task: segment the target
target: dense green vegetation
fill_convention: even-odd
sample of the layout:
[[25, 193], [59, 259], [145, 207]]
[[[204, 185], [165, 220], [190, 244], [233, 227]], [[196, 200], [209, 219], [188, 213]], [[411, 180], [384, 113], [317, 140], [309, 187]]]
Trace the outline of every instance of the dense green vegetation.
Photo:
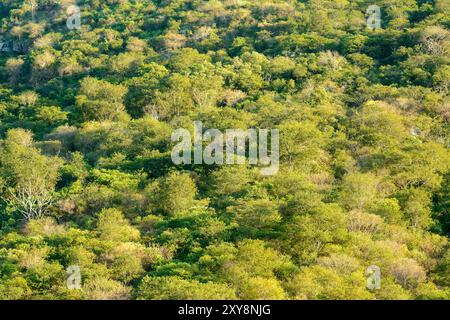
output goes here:
[[[0, 9], [2, 39], [11, 49], [0, 51], [0, 299], [450, 299], [450, 95], [450, 2], [446, 0], [91, 0], [78, 1], [82, 18], [81, 30], [67, 28], [65, 8], [74, 0], [1, 0]], [[202, 120], [206, 128], [278, 128], [280, 132], [280, 173], [270, 177], [262, 177], [253, 166], [176, 166], [171, 162], [172, 130], [192, 127], [193, 120]], [[372, 3], [381, 7], [382, 29], [371, 30], [366, 27], [366, 10]], [[72, 264], [81, 267], [82, 288], [74, 291], [66, 287], [66, 268]], [[372, 265], [380, 266], [382, 275], [381, 290], [367, 290], [366, 268]]]

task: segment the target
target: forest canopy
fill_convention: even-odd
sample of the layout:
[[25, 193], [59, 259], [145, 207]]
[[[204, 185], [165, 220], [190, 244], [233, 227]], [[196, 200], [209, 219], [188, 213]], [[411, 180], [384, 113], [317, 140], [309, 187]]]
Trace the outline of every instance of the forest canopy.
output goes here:
[[[1, 0], [0, 13], [0, 299], [450, 299], [450, 1], [444, 0], [81, 0]], [[279, 172], [267, 177], [251, 164], [221, 165], [175, 165], [171, 159], [173, 132], [181, 127], [192, 131], [194, 121], [202, 121], [204, 129], [279, 129]], [[371, 265], [381, 269], [381, 285], [375, 289], [369, 287], [367, 271]], [[380, 7], [380, 27], [368, 27], [371, 5]], [[67, 269], [80, 271], [80, 288], [69, 287]]]

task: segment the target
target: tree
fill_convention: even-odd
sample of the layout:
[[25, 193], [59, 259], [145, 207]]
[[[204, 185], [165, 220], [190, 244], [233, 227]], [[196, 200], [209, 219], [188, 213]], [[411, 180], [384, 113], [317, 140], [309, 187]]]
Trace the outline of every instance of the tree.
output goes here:
[[120, 241], [124, 242], [129, 241], [133, 241], [139, 239], [140, 234], [138, 230], [131, 226], [120, 211], [116, 209], [103, 209], [98, 216], [97, 229], [100, 234], [100, 238], [105, 240], [114, 241]]
[[373, 299], [373, 295], [365, 289], [366, 285], [366, 280], [363, 275], [363, 273], [354, 272], [347, 276], [341, 276], [333, 270], [317, 266], [303, 268], [288, 285], [291, 293], [294, 299], [307, 300], [317, 300], [354, 299], [358, 300]]
[[234, 290], [225, 284], [209, 282], [203, 283], [196, 280], [188, 280], [177, 277], [147, 277], [149, 276], [143, 278], [135, 293], [136, 298], [140, 300], [192, 300], [234, 300], [236, 297]]
[[55, 67], [56, 57], [51, 51], [45, 51], [39, 54], [34, 57], [32, 75], [32, 81], [34, 84], [38, 84], [43, 81], [47, 81], [54, 76], [55, 72]]
[[58, 171], [62, 164], [61, 159], [54, 157], [48, 157], [41, 155], [39, 151], [31, 145], [33, 142], [31, 133], [22, 129], [13, 129], [8, 132], [0, 153], [0, 174], [4, 180], [3, 191], [4, 199], [13, 207], [17, 209], [26, 219], [39, 218], [43, 216], [54, 202], [55, 198], [54, 189], [59, 177]]
[[275, 228], [281, 221], [281, 216], [279, 213], [277, 204], [267, 199], [258, 199], [254, 200], [248, 199], [239, 200], [235, 205], [227, 207], [227, 212], [234, 216], [240, 230], [245, 234], [253, 235], [258, 234], [258, 232], [270, 231], [270, 229]]
[[146, 188], [146, 192], [148, 195], [150, 201], [151, 207], [166, 214], [172, 215], [179, 211], [189, 209], [200, 203], [195, 200], [197, 193], [197, 189], [195, 184], [189, 174], [173, 171], [166, 176], [153, 182]]
[[338, 244], [345, 241], [347, 234], [345, 216], [341, 209], [335, 204], [324, 204], [313, 210], [310, 214], [304, 215], [298, 215], [294, 217], [292, 221], [284, 226], [285, 234], [285, 246], [292, 256], [298, 259], [299, 263], [307, 263], [313, 261], [318, 257], [328, 244]]
[[374, 175], [370, 174], [352, 173], [345, 176], [341, 185], [341, 189], [339, 193], [339, 202], [347, 209], [357, 209], [361, 210], [372, 204], [375, 199], [377, 195], [377, 191], [378, 179]]
[[449, 50], [450, 40], [450, 32], [447, 30], [439, 26], [431, 26], [423, 30], [422, 37], [422, 42], [426, 53], [433, 55], [444, 55]]
[[36, 117], [39, 120], [44, 122], [45, 123], [50, 126], [55, 126], [64, 124], [65, 121], [66, 123], [68, 113], [63, 111], [59, 107], [55, 106], [42, 106], [38, 111]]
[[127, 115], [123, 103], [124, 97], [127, 92], [127, 88], [121, 85], [115, 85], [103, 80], [99, 80], [90, 77], [86, 77], [81, 81], [79, 94], [76, 98], [76, 105], [80, 112], [81, 117], [84, 121], [97, 120], [101, 121], [108, 120], [113, 120], [126, 119]]
[[278, 281], [274, 279], [270, 279], [258, 277], [250, 277], [243, 280], [239, 287], [239, 298], [245, 300], [282, 300], [286, 299], [286, 295], [282, 287]]
[[[104, 253], [102, 259], [107, 263], [111, 270], [113, 279], [127, 283], [141, 276], [144, 272], [144, 264], [146, 257], [146, 248], [138, 243], [126, 242], [116, 246]], [[122, 238], [121, 241], [126, 240]], [[135, 230], [131, 231], [135, 233]]]
[[394, 276], [398, 283], [405, 287], [412, 286], [416, 286], [420, 282], [424, 281], [425, 277], [425, 272], [421, 266], [414, 260], [405, 258], [399, 261], [394, 265], [390, 271], [390, 273]]
[[10, 58], [6, 63], [6, 71], [9, 75], [10, 83], [14, 84], [18, 82], [22, 73], [24, 64], [25, 63], [23, 59], [19, 58]]
[[110, 63], [110, 67], [111, 71], [118, 74], [123, 76], [130, 73], [135, 73], [143, 65], [145, 57], [143, 55], [133, 52], [125, 52], [127, 53], [122, 53], [115, 57], [111, 58]]
[[83, 289], [85, 293], [87, 299], [94, 300], [128, 300], [129, 298], [131, 289], [120, 282], [103, 277], [95, 277], [97, 278], [90, 279], [84, 284]]
[[404, 191], [402, 195], [404, 195], [402, 200], [406, 217], [410, 220], [411, 225], [415, 228], [424, 228], [428, 227], [431, 221], [430, 218], [431, 211], [430, 210], [430, 201], [429, 194], [423, 190], [417, 189], [411, 189], [413, 190]]

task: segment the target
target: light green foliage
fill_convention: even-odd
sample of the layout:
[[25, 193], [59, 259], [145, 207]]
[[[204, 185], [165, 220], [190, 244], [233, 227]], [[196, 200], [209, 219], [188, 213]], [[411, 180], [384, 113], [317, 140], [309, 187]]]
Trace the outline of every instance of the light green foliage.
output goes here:
[[[9, 52], [0, 51], [0, 299], [408, 299], [450, 299], [450, 257], [448, 236], [450, 232], [450, 9], [449, 0], [379, 0], [375, 2], [342, 0], [176, 1], [136, 0], [81, 1], [81, 30], [67, 30], [65, 6], [73, 1], [42, 0], [32, 9], [28, 1], [0, 1], [2, 42], [14, 44]], [[203, 130], [252, 129], [278, 129], [280, 134], [280, 161], [278, 174], [264, 177], [254, 165], [175, 165], [171, 158], [173, 132], [183, 127], [193, 134], [193, 121], [202, 121]], [[381, 7], [381, 30], [367, 28], [367, 9], [372, 3]], [[381, 289], [367, 289], [367, 267], [375, 265], [381, 269]], [[66, 285], [68, 266], [81, 268], [81, 289], [72, 290]], [[57, 11], [57, 19], [48, 13]]]
[[[302, 268], [298, 275], [287, 285], [296, 299], [306, 299], [311, 300], [330, 299], [334, 300], [345, 299], [355, 299], [359, 300], [372, 298], [372, 294], [365, 289], [366, 278], [360, 272], [356, 272], [345, 275], [339, 275], [336, 271], [318, 266], [311, 266], [313, 267]], [[355, 286], [355, 283], [359, 283], [360, 284]]]
[[236, 203], [236, 205], [228, 207], [227, 211], [232, 215], [244, 234], [250, 233], [251, 234], [269, 228], [273, 228], [282, 221], [279, 213], [277, 204], [265, 199], [261, 199], [253, 200], [244, 198]]
[[0, 153], [0, 174], [2, 181], [2, 195], [7, 203], [21, 212], [26, 219], [42, 217], [51, 205], [54, 198], [53, 194], [55, 186], [59, 176], [58, 170], [62, 163], [61, 159], [54, 157], [48, 157], [41, 154], [38, 149], [32, 146], [33, 142], [32, 134], [28, 131], [21, 129], [12, 129], [8, 131], [7, 138], [3, 141]]
[[136, 240], [139, 236], [139, 231], [130, 226], [128, 221], [124, 218], [122, 213], [116, 209], [105, 209], [99, 213], [97, 226], [97, 230], [99, 231], [101, 239], [113, 241], [131, 241]]
[[340, 194], [340, 204], [347, 209], [363, 209], [367, 206], [373, 203], [377, 196], [377, 186], [378, 182], [376, 177], [370, 174], [363, 174], [358, 173], [354, 174], [350, 174], [344, 177], [342, 182]]
[[327, 205], [323, 205], [313, 210], [310, 214], [294, 216], [289, 224], [286, 224], [284, 232], [286, 239], [287, 250], [290, 250], [292, 256], [297, 257], [300, 263], [308, 263], [325, 251], [328, 245], [339, 244], [346, 240], [347, 233], [345, 215], [337, 205]]
[[191, 177], [186, 173], [172, 172], [166, 177], [148, 186], [146, 192], [150, 200], [151, 206], [155, 208], [155, 210], [160, 210], [164, 213], [169, 214], [174, 214], [181, 210], [186, 210], [196, 205], [197, 201], [195, 199], [197, 193], [197, 189]]
[[164, 300], [220, 300], [237, 299], [232, 289], [225, 284], [211, 283], [203, 283], [193, 280], [186, 280], [175, 277], [161, 277], [155, 278], [149, 277], [145, 277], [137, 289], [136, 294], [137, 299]]
[[84, 121], [94, 120], [98, 120], [102, 121], [107, 120], [116, 120], [126, 118], [125, 108], [122, 102], [127, 91], [126, 87], [119, 85], [115, 85], [103, 80], [99, 80], [88, 77], [82, 80], [79, 94], [76, 98], [76, 102]]

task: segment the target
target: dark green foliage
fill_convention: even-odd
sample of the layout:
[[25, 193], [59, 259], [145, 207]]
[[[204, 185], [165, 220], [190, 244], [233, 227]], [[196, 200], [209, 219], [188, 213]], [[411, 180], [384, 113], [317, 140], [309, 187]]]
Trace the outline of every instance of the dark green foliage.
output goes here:
[[[28, 1], [4, 0], [0, 2], [1, 42], [8, 42], [14, 50], [0, 52], [0, 299], [450, 299], [450, 95], [450, 10], [449, 1], [381, 0], [382, 29], [372, 31], [366, 26], [366, 11], [371, 1], [306, 0], [214, 1], [89, 0], [77, 1], [81, 9], [81, 29], [67, 30], [65, 5], [72, 1], [37, 0], [34, 11]], [[171, 159], [173, 131], [182, 127], [192, 131], [192, 121], [202, 121], [205, 129], [279, 128], [280, 132], [280, 169], [277, 175], [266, 178], [250, 165], [174, 165]], [[367, 290], [366, 269], [373, 264], [382, 268], [382, 287], [378, 290]], [[66, 267], [79, 265], [82, 277], [82, 289], [70, 290], [66, 284]]]

